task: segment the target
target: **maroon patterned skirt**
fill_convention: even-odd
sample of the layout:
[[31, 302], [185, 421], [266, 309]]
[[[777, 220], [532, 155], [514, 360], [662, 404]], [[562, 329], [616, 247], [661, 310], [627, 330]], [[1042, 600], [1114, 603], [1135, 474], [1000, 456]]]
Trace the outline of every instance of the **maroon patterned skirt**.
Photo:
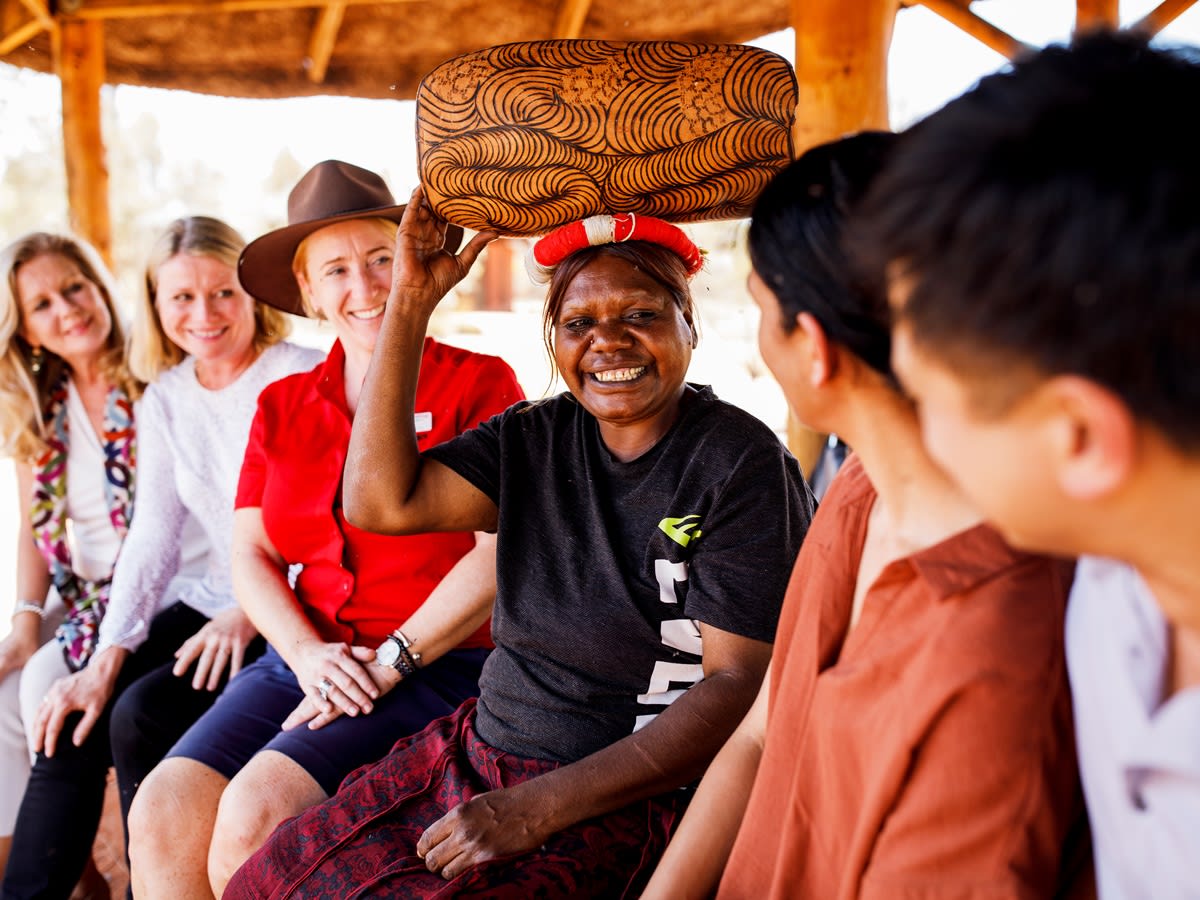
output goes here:
[[423, 831], [452, 808], [478, 794], [517, 784], [558, 767], [556, 763], [517, 757], [488, 746], [474, 731], [475, 700], [469, 700], [450, 716], [435, 721], [419, 734], [399, 741], [387, 757], [349, 775], [333, 798], [282, 824], [263, 847], [238, 870], [223, 896], [227, 900], [262, 898], [325, 900], [372, 897], [419, 898], [484, 897], [490, 898], [637, 897], [643, 889], [685, 808], [688, 794], [677, 792], [634, 804], [602, 817], [586, 820], [554, 836], [540, 850], [482, 863], [450, 882], [428, 871], [414, 849]]

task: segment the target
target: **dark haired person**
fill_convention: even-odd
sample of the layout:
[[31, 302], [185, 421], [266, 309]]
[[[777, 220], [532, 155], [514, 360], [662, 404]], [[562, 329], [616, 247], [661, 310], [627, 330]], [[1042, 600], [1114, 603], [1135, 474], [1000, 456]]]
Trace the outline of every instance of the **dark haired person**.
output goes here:
[[688, 799], [683, 787], [696, 780], [751, 703], [767, 663], [787, 574], [811, 515], [812, 503], [795, 461], [765, 425], [684, 379], [696, 337], [688, 278], [700, 267], [700, 253], [678, 228], [641, 216], [598, 217], [549, 235], [534, 249], [538, 271], [552, 272], [545, 317], [556, 364], [570, 392], [540, 403], [521, 404], [439, 448], [420, 453], [411, 429], [412, 389], [428, 315], [493, 235], [475, 237], [458, 258], [441, 250], [442, 229], [417, 190], [401, 223], [393, 291], [362, 399], [345, 475], [346, 515], [359, 526], [393, 532], [451, 529], [497, 529], [498, 586], [492, 633], [497, 647], [483, 670], [480, 698], [397, 746], [386, 760], [349, 778], [334, 799], [283, 826], [232, 880], [226, 898], [296, 896], [636, 897]]
[[722, 898], [761, 898], [1050, 897], [1056, 884], [1063, 842], [1079, 808], [1061, 630], [1069, 578], [1068, 566], [1009, 549], [922, 448], [916, 413], [890, 373], [887, 299], [855, 278], [845, 250], [846, 219], [896, 139], [888, 133], [865, 133], [811, 150], [776, 177], [756, 202], [750, 227], [751, 293], [760, 307], [759, 348], [801, 422], [844, 436], [855, 451], [830, 486], [795, 565], [767, 678], [750, 713], [711, 765], [644, 897], [678, 899], [716, 895]]
[[1200, 62], [1195, 52], [1152, 48], [1136, 36], [1097, 35], [1041, 52], [988, 79], [914, 128], [864, 209], [865, 241], [878, 270], [890, 272], [898, 372], [919, 405], [928, 449], [1014, 545], [1081, 558], [1071, 600], [1066, 635], [1082, 779], [1093, 831], [1098, 887], [1101, 898], [1200, 897], [1200, 400], [1200, 134], [1188, 113], [1200, 100]]

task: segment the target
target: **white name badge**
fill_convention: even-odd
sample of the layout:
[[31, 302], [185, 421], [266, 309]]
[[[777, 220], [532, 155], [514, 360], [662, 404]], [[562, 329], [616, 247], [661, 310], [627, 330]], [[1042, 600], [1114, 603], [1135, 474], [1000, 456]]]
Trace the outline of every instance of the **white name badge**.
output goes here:
[[422, 434], [431, 431], [433, 426], [433, 418], [431, 412], [418, 412], [414, 414], [414, 426], [416, 434]]

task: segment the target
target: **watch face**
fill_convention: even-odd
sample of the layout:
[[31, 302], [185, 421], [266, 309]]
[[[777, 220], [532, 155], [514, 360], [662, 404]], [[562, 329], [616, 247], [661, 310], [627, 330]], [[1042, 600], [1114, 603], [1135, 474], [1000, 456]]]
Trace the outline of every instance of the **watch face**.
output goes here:
[[400, 655], [400, 649], [398, 643], [393, 639], [389, 637], [376, 651], [376, 662], [385, 666], [394, 667]]

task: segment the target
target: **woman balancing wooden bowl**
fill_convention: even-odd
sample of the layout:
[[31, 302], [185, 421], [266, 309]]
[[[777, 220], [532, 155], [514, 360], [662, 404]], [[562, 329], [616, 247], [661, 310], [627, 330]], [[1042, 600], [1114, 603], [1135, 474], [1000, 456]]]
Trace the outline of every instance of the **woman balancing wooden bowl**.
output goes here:
[[471, 529], [497, 532], [498, 589], [493, 621], [495, 650], [485, 666], [478, 702], [469, 701], [346, 783], [334, 798], [281, 827], [232, 879], [225, 897], [334, 896], [636, 896], [688, 801], [687, 791], [748, 708], [766, 667], [788, 571], [810, 519], [813, 504], [794, 460], [764, 424], [684, 380], [696, 338], [689, 278], [701, 265], [700, 253], [678, 228], [645, 217], [598, 217], [540, 242], [534, 256], [551, 278], [543, 325], [568, 394], [519, 405], [436, 449], [420, 452], [412, 427], [412, 399], [427, 322], [435, 307], [495, 235], [481, 232], [456, 256], [441, 247], [444, 228], [416, 190], [400, 226], [392, 293], [355, 422], [344, 480], [347, 516], [356, 526], [393, 533]]

